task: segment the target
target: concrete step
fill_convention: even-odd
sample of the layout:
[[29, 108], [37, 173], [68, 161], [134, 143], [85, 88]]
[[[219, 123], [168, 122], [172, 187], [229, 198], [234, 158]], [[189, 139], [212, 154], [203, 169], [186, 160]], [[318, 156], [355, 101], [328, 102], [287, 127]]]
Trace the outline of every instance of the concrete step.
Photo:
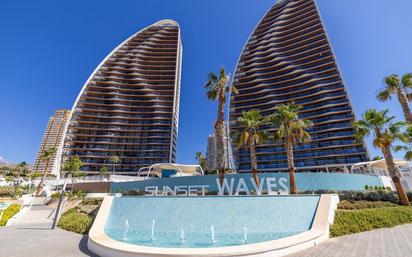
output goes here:
[[54, 217], [53, 212], [54, 214], [54, 209], [44, 206], [41, 207], [37, 207], [36, 209], [32, 209], [28, 211], [19, 219], [15, 225], [38, 224], [47, 223], [48, 223], [52, 222]]

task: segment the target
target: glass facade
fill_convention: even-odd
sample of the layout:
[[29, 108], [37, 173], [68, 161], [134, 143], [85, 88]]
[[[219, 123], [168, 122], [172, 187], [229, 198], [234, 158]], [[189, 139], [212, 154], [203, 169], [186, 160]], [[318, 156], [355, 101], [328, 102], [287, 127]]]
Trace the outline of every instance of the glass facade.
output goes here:
[[112, 52], [98, 67], [86, 83], [74, 105], [71, 119], [66, 133], [64, 149], [64, 158], [74, 155], [78, 155], [84, 164], [82, 170], [86, 172], [98, 172], [101, 167], [108, 165], [111, 172], [110, 156], [118, 156], [120, 160], [116, 165], [115, 169], [117, 173], [126, 174], [137, 172], [141, 167], [156, 163], [163, 163], [176, 162], [176, 146], [178, 127], [180, 88], [181, 59], [182, 49], [179, 25], [173, 20], [162, 20], [142, 30], [125, 41]]
[[[365, 161], [369, 159], [364, 143], [355, 141], [353, 129], [351, 125], [355, 118], [352, 109], [344, 84], [320, 17], [318, 9], [314, 0], [284, 0], [277, 3], [268, 11], [254, 30], [245, 47], [238, 62], [233, 83], [240, 93], [231, 97], [230, 108], [230, 128], [232, 133], [238, 129], [236, 120], [244, 110], [259, 109], [264, 116], [272, 114], [277, 104], [292, 102], [304, 106], [298, 116], [312, 120], [314, 125], [309, 131], [313, 139], [310, 143], [297, 145], [294, 150], [295, 163], [297, 170], [314, 171], [334, 169], [344, 169], [358, 162]], [[267, 142], [257, 147], [258, 167], [259, 171], [279, 171], [288, 169], [285, 149], [282, 143]], [[248, 150], [243, 148], [234, 148], [235, 160], [239, 172], [250, 172], [250, 163]], [[269, 132], [274, 132], [269, 128]]]

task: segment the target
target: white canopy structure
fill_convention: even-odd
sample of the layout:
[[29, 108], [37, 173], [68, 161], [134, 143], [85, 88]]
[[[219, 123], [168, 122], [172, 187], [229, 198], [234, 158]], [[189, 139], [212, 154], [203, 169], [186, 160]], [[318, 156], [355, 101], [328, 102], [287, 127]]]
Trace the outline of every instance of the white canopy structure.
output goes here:
[[[351, 173], [365, 173], [375, 175], [383, 175], [388, 176], [388, 169], [386, 163], [384, 159], [379, 159], [381, 160], [377, 160], [366, 162], [362, 162], [354, 164], [351, 168]], [[408, 168], [410, 172], [409, 162], [402, 160], [394, 160], [395, 164], [401, 172]]]
[[167, 176], [167, 177], [186, 176], [193, 176], [204, 175], [204, 172], [200, 165], [191, 165], [171, 163], [157, 163], [152, 165], [148, 166], [142, 168], [138, 171], [137, 176], [145, 176], [146, 178], [153, 177], [159, 177], [159, 178]]
[[[357, 173], [374, 175], [383, 176], [389, 176], [388, 168], [384, 159], [372, 161], [366, 162], [361, 162], [356, 164], [351, 167], [351, 173]], [[399, 170], [401, 181], [403, 185], [405, 190], [412, 190], [412, 169], [410, 164], [411, 163], [403, 160], [398, 160], [394, 159], [395, 164]]]

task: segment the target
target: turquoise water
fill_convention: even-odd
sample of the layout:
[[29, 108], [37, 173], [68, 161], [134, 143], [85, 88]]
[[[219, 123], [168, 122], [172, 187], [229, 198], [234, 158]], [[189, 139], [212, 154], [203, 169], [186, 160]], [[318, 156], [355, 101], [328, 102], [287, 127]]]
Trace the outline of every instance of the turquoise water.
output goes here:
[[[277, 239], [293, 235], [309, 230], [319, 201], [319, 196], [231, 196], [223, 197], [212, 196], [208, 197], [124, 197], [114, 198], [108, 219], [105, 226], [105, 233], [113, 239], [133, 244], [157, 247], [172, 247], [176, 248], [183, 247], [191, 248], [206, 247], [217, 247], [239, 245], [260, 242]], [[154, 233], [154, 241], [151, 240], [153, 219], [155, 220]], [[212, 243], [212, 224], [214, 227], [215, 241]], [[126, 234], [126, 219], [129, 226], [128, 232]], [[247, 241], [245, 241], [245, 228], [247, 232]], [[184, 235], [182, 242], [181, 238], [182, 230]]]
[[7, 208], [10, 204], [11, 203], [1, 202], [0, 203], [0, 210], [4, 210], [7, 209]]

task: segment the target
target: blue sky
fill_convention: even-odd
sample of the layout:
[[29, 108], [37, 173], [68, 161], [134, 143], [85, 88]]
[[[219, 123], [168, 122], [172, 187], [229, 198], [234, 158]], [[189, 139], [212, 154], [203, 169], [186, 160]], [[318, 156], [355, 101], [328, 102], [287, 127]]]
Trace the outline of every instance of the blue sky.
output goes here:
[[[203, 84], [209, 71], [215, 71], [222, 65], [232, 74], [243, 46], [259, 19], [275, 1], [271, 0], [163, 0], [83, 1], [79, 0], [63, 1], [24, 1], [2, 0], [0, 4], [0, 119], [0, 156], [12, 162], [28, 161], [33, 162], [49, 117], [55, 109], [71, 107], [84, 82], [99, 63], [112, 49], [133, 33], [161, 19], [169, 18], [177, 20], [181, 27], [184, 50], [183, 61], [178, 149], [177, 158], [180, 163], [193, 163], [195, 151], [205, 151], [207, 135], [212, 131], [217, 106], [206, 99]], [[382, 78], [392, 73], [412, 72], [412, 15], [412, 0], [387, 1], [365, 0], [317, 0], [318, 4], [357, 116], [370, 107], [389, 108], [392, 114], [402, 119], [400, 105], [395, 101], [383, 104], [376, 101], [374, 97], [376, 90], [382, 86]], [[369, 149], [373, 157], [378, 153], [369, 143]]]

